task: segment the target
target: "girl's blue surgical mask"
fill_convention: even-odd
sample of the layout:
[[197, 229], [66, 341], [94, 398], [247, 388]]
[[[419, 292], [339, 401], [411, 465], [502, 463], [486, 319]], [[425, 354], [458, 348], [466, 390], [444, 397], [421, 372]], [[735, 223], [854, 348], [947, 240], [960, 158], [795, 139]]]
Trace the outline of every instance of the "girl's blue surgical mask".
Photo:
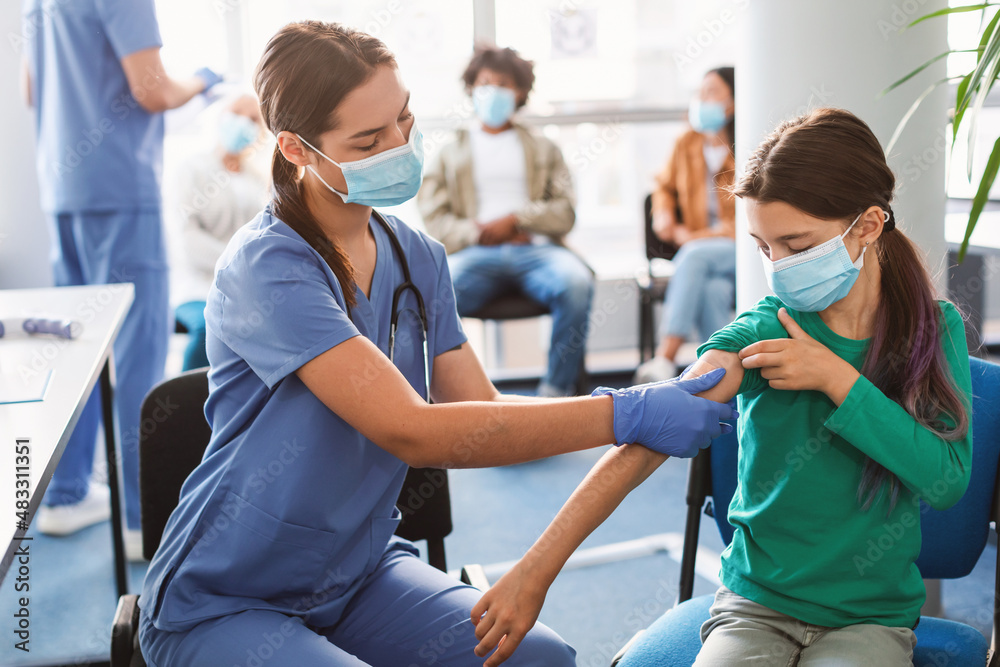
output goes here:
[[867, 245], [863, 247], [858, 259], [853, 262], [843, 240], [860, 218], [860, 213], [844, 233], [820, 245], [773, 262], [761, 255], [768, 284], [776, 296], [787, 306], [801, 312], [816, 312], [821, 311], [848, 295], [860, 272]]
[[689, 109], [689, 121], [693, 129], [698, 132], [712, 134], [719, 132], [728, 122], [725, 106], [720, 103], [711, 101], [703, 101], [696, 97], [691, 101]]
[[473, 88], [472, 95], [476, 115], [483, 124], [491, 128], [499, 128], [504, 126], [512, 116], [516, 108], [516, 97], [514, 91], [506, 87], [491, 85], [481, 85]]
[[256, 123], [248, 117], [227, 111], [222, 114], [219, 123], [219, 138], [221, 146], [228, 154], [238, 154], [255, 142], [259, 134], [259, 130]]
[[338, 195], [346, 203], [356, 203], [367, 206], [395, 206], [412, 199], [417, 193], [421, 185], [424, 153], [421, 133], [414, 123], [410, 130], [409, 138], [406, 144], [360, 160], [345, 162], [338, 162], [327, 156], [297, 134], [299, 139], [317, 153], [341, 169], [347, 186], [347, 193], [342, 193], [328, 184], [310, 164], [306, 167], [331, 191]]

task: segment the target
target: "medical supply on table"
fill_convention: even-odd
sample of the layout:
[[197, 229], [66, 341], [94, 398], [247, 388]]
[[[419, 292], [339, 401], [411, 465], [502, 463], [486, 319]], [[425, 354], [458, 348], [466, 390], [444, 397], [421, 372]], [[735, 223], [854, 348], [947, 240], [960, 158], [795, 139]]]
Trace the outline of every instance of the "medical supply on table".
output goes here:
[[66, 339], [77, 338], [82, 330], [82, 325], [75, 320], [56, 318], [31, 317], [29, 318], [6, 318], [0, 319], [0, 338], [12, 336], [19, 332], [29, 335], [50, 335]]

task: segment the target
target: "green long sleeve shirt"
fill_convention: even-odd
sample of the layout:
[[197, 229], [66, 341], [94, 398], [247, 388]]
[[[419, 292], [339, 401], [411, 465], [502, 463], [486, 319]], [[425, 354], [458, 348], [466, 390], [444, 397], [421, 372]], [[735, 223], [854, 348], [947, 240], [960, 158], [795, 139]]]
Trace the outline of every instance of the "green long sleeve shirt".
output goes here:
[[[814, 625], [840, 627], [861, 622], [913, 628], [926, 595], [915, 561], [921, 546], [920, 498], [936, 509], [948, 508], [960, 499], [968, 485], [972, 450], [971, 426], [962, 440], [946, 441], [927, 429], [862, 375], [839, 408], [822, 392], [773, 390], [757, 369], [746, 370], [739, 391], [738, 485], [727, 515], [736, 532], [722, 556], [721, 580], [731, 590], [762, 605]], [[713, 349], [736, 352], [756, 341], [788, 337], [776, 314], [783, 305], [776, 297], [767, 297], [710, 338], [697, 352]], [[951, 303], [941, 301], [940, 326], [942, 345], [954, 385], [967, 406], [971, 406], [970, 368], [962, 317]], [[816, 313], [787, 311], [812, 337], [860, 371], [870, 341], [844, 338], [830, 330]], [[866, 455], [894, 473], [902, 483], [896, 506], [889, 512], [888, 493], [884, 493], [864, 512], [857, 497]]]

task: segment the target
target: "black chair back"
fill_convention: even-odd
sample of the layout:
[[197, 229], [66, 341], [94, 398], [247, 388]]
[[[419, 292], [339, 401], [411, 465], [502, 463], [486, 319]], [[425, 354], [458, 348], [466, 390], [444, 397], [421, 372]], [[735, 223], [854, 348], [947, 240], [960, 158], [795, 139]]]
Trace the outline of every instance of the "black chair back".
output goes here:
[[[144, 557], [150, 560], [158, 547], [168, 519], [178, 503], [181, 487], [188, 476], [201, 461], [211, 438], [211, 431], [204, 414], [204, 406], [208, 396], [207, 368], [190, 371], [162, 382], [153, 388], [144, 400], [141, 409], [141, 423], [153, 423], [156, 427], [143, 437], [140, 446], [140, 499]], [[409, 469], [397, 503], [403, 516], [397, 534], [411, 541], [426, 540], [428, 544], [428, 561], [442, 571], [446, 570], [444, 539], [452, 530], [449, 485], [446, 471], [433, 469]]]
[[141, 424], [152, 423], [157, 426], [141, 438], [140, 445], [140, 500], [143, 541], [143, 557], [151, 559], [159, 545], [167, 521], [178, 503], [181, 487], [188, 476], [201, 461], [212, 434], [204, 414], [204, 407], [209, 393], [206, 369], [196, 369], [159, 383], [148, 393], [141, 406]]
[[526, 295], [523, 291], [513, 285], [509, 290], [503, 292], [487, 303], [483, 307], [467, 316], [475, 319], [500, 321], [532, 318], [550, 314], [549, 308]]
[[[663, 242], [656, 235], [653, 230], [652, 201], [652, 195], [650, 194], [644, 198], [644, 226], [645, 246], [646, 256], [648, 261], [658, 258], [667, 260], [671, 260], [678, 251], [680, 246], [673, 242]], [[678, 211], [675, 213], [676, 219], [680, 224], [681, 219]]]

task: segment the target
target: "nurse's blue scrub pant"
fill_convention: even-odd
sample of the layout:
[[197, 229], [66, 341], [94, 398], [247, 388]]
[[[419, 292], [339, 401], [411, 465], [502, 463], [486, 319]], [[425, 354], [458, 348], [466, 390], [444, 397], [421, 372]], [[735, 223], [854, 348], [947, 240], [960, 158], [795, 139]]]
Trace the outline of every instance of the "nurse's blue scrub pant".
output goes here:
[[[261, 667], [275, 665], [350, 667], [411, 667], [435, 665], [443, 667], [480, 667], [485, 660], [472, 653], [477, 642], [469, 613], [482, 594], [422, 561], [399, 545], [386, 551], [378, 566], [351, 601], [337, 626], [316, 629], [299, 620], [273, 611], [251, 610], [206, 621], [185, 632], [156, 631], [143, 613], [140, 634], [142, 653], [149, 667]], [[548, 627], [537, 623], [505, 665], [516, 667], [567, 667], [575, 665], [575, 651]]]
[[[49, 217], [53, 246], [51, 258], [56, 286], [89, 285], [129, 282], [135, 285], [135, 297], [114, 345], [117, 412], [126, 522], [130, 529], [140, 529], [138, 482], [138, 445], [141, 434], [140, 405], [147, 392], [162, 379], [168, 344], [168, 279], [160, 210], [143, 208], [125, 211], [58, 213]], [[100, 391], [98, 385], [90, 396], [69, 441], [44, 498], [45, 504], [54, 506], [76, 503], [86, 495], [95, 451], [97, 427], [101, 419]], [[65, 315], [86, 320], [86, 314], [101, 309], [101, 299], [81, 304], [79, 312]]]

